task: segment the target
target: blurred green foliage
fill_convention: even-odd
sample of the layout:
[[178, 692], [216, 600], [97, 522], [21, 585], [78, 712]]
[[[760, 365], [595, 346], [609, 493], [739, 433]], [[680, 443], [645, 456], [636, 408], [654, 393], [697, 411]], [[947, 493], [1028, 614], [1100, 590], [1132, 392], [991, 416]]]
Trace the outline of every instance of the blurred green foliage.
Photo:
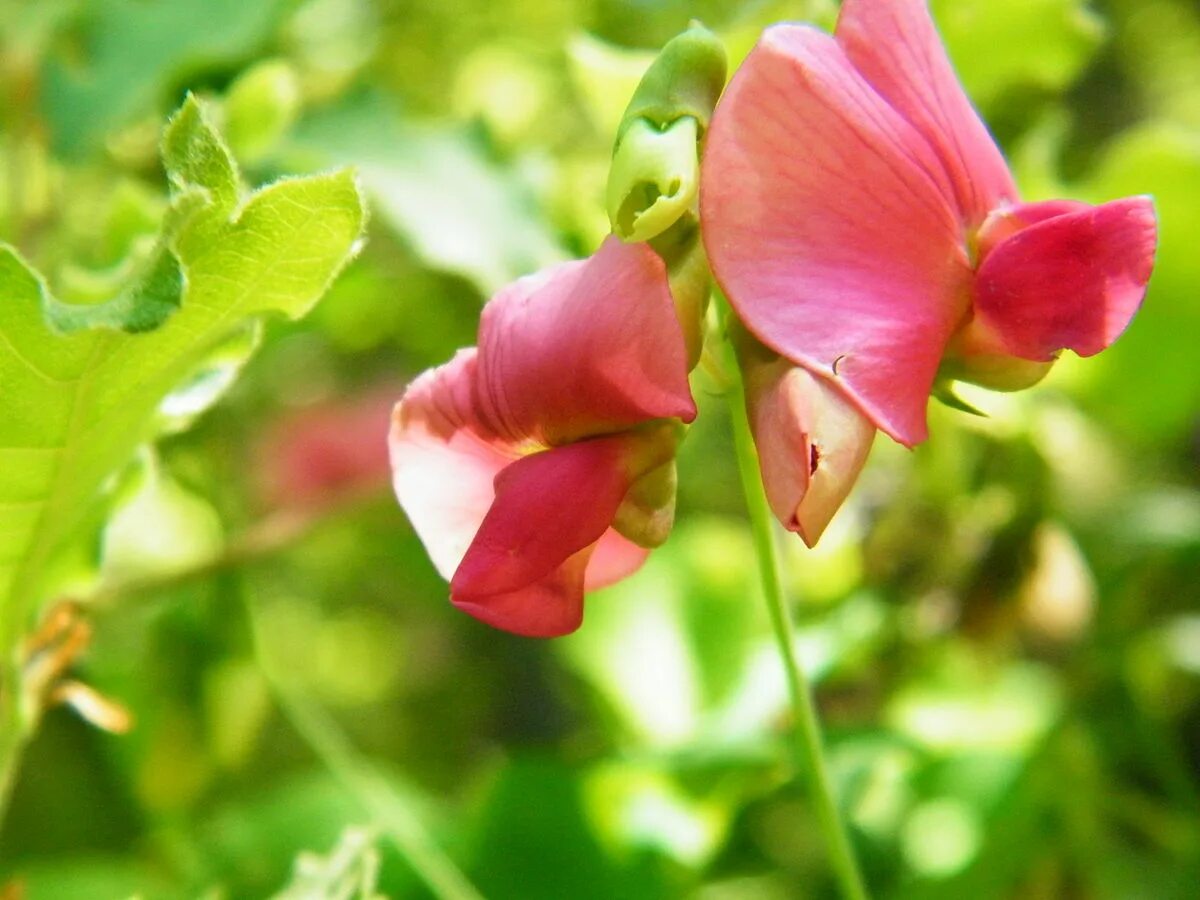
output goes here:
[[[209, 99], [253, 186], [293, 173], [356, 165], [374, 210], [366, 249], [307, 319], [269, 324], [254, 357], [220, 404], [140, 457], [115, 494], [119, 510], [98, 540], [81, 541], [63, 565], [79, 583], [117, 584], [89, 610], [95, 639], [73, 674], [132, 711], [136, 727], [122, 738], [101, 733], [64, 708], [50, 709], [26, 755], [0, 839], [0, 897], [424, 897], [450, 862], [487, 898], [815, 898], [832, 896], [818, 832], [785, 753], [786, 695], [758, 593], [719, 387], [699, 379], [700, 418], [682, 449], [678, 528], [636, 577], [590, 599], [584, 629], [560, 642], [532, 642], [492, 631], [448, 607], [445, 589], [376, 470], [353, 451], [383, 436], [344, 413], [473, 342], [478, 308], [492, 289], [549, 261], [591, 251], [607, 229], [602, 196], [615, 123], [653, 49], [699, 16], [726, 39], [735, 63], [767, 23], [787, 17], [831, 21], [834, 4], [751, 0], [253, 0], [0, 0], [0, 232], [69, 300], [108, 296], [167, 203], [156, 149], [161, 123], [189, 89]], [[988, 419], [932, 407], [931, 440], [911, 454], [881, 439], [859, 486], [815, 552], [788, 541], [785, 574], [798, 607], [800, 655], [817, 677], [835, 774], [874, 894], [899, 898], [1194, 898], [1200, 875], [1200, 256], [1200, 10], [1190, 0], [949, 0], [932, 4], [964, 82], [1010, 157], [1028, 199], [1153, 193], [1162, 222], [1161, 246], [1147, 305], [1115, 348], [1091, 360], [1062, 359], [1046, 382], [1021, 395], [969, 394]], [[218, 372], [245, 361], [250, 345], [218, 352]]]

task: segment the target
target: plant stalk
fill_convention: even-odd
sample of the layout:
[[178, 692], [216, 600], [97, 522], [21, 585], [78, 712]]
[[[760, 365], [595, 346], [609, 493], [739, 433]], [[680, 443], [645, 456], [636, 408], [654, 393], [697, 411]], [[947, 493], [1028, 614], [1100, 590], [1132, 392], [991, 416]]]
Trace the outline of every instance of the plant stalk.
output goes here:
[[847, 900], [865, 900], [868, 896], [846, 828], [839, 811], [834, 787], [825, 755], [821, 730], [811, 687], [796, 654], [792, 616], [784, 594], [774, 533], [773, 519], [762, 485], [761, 471], [751, 432], [741, 374], [732, 345], [726, 341], [726, 354], [732, 382], [728, 392], [734, 447], [751, 525], [763, 592], [767, 604], [787, 683], [794, 719], [790, 737], [797, 768], [804, 774], [829, 856], [829, 861], [842, 895]]
[[272, 662], [270, 649], [266, 647], [254, 600], [247, 600], [257, 660], [281, 710], [294, 729], [330, 773], [373, 819], [373, 824], [387, 837], [438, 900], [483, 900], [482, 896], [450, 858], [443, 853], [392, 786], [374, 766], [354, 748], [327, 713], [291, 685], [289, 678]]

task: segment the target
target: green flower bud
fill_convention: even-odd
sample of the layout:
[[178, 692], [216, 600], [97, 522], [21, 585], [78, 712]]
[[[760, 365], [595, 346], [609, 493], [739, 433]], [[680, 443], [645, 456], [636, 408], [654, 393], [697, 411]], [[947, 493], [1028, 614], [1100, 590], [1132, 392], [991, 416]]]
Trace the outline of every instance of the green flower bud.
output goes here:
[[697, 121], [689, 116], [677, 120], [662, 131], [645, 119], [634, 120], [615, 149], [607, 190], [607, 207], [613, 231], [625, 241], [645, 241], [662, 233], [690, 209], [698, 191]]
[[607, 191], [607, 208], [614, 233], [626, 241], [645, 241], [662, 234], [693, 208], [698, 188], [700, 145], [725, 82], [726, 62], [724, 48], [713, 34], [696, 22], [689, 29], [667, 43], [643, 76], [619, 126]]

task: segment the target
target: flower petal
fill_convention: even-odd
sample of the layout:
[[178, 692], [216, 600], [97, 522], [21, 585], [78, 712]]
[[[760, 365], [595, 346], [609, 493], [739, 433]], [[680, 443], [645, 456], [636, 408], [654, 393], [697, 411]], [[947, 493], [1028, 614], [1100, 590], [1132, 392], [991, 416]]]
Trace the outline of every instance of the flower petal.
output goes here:
[[758, 451], [764, 486], [771, 509], [785, 527], [799, 534], [808, 546], [814, 546], [852, 488], [868, 456], [876, 429], [827, 381], [779, 357], [769, 360], [769, 355], [740, 348], [752, 431]]
[[553, 446], [583, 437], [616, 432], [654, 418], [694, 419], [695, 407], [690, 393], [684, 341], [662, 260], [645, 244], [625, 244], [611, 235], [591, 258], [565, 263], [518, 281], [501, 291], [484, 308], [480, 330], [477, 406], [493, 428], [515, 441], [530, 438]]
[[909, 446], [926, 437], [925, 408], [945, 343], [968, 309], [970, 272], [952, 189], [928, 143], [861, 78], [832, 37], [807, 27], [783, 25], [769, 29], [728, 87], [711, 124], [702, 175], [701, 207], [706, 249], [717, 279], [745, 324], [759, 339], [794, 362], [833, 379], [878, 427]]
[[606, 531], [595, 545], [587, 567], [584, 587], [586, 591], [597, 590], [616, 583], [637, 571], [645, 561], [649, 554], [649, 549], [640, 547], [610, 528]]
[[925, 138], [938, 156], [953, 185], [954, 197], [965, 224], [976, 228], [995, 206], [1017, 200], [1018, 194], [1003, 156], [961, 87], [931, 19], [925, 0], [844, 0], [837, 24], [836, 38], [855, 67], [879, 94]]
[[577, 629], [582, 621], [586, 571], [595, 546], [591, 545], [572, 555], [546, 576], [511, 590], [478, 596], [450, 595], [454, 605], [464, 612], [496, 628], [527, 637], [549, 638], [568, 634]]
[[500, 471], [518, 456], [511, 446], [492, 435], [473, 416], [471, 403], [476, 357], [474, 348], [459, 351], [450, 362], [422, 374], [410, 385], [392, 415], [392, 428], [387, 440], [392, 464], [392, 483], [398, 498], [439, 573], [448, 581], [454, 573], [493, 501], [492, 483]]
[[[625, 434], [581, 441], [522, 457], [505, 468], [495, 479], [495, 499], [451, 581], [451, 601], [480, 618], [480, 610], [491, 610], [485, 620], [504, 629], [524, 634], [548, 634], [572, 619], [562, 611], [582, 602], [584, 568], [569, 578], [559, 570], [570, 559], [599, 541], [609, 528], [629, 488], [640, 473], [634, 468], [641, 464], [637, 437]], [[546, 579], [556, 586], [558, 600], [544, 609], [523, 604], [513, 608], [509, 596]]]
[[1124, 331], [1142, 302], [1153, 265], [1157, 228], [1152, 201], [1146, 197], [1131, 197], [1042, 220], [1001, 241], [979, 266], [974, 288], [976, 317], [969, 328], [989, 334], [1003, 351], [1024, 359], [1045, 361], [1065, 347], [1083, 356], [1093, 355], [1111, 344]]

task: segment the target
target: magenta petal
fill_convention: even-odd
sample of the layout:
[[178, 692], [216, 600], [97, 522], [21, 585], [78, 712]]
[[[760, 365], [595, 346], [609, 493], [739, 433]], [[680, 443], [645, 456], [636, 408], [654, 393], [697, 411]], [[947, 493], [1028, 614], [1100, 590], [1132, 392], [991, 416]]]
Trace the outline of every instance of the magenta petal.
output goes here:
[[[561, 580], [560, 567], [572, 556], [596, 543], [608, 529], [633, 479], [627, 461], [632, 439], [624, 435], [583, 441], [525, 456], [505, 468], [495, 479], [495, 499], [451, 581], [451, 601], [473, 613], [492, 605], [494, 599], [529, 587], [545, 579]], [[542, 610], [522, 607], [521, 618], [497, 622], [494, 615], [487, 620], [503, 628], [525, 634], [544, 633], [550, 626], [540, 618], [543, 614], [556, 623], [564, 620], [557, 605]], [[582, 598], [583, 570], [571, 582]], [[578, 600], [573, 594], [560, 602], [572, 605]]]
[[514, 440], [530, 438], [556, 445], [585, 436], [615, 432], [654, 418], [694, 419], [695, 407], [690, 393], [684, 341], [662, 260], [645, 244], [625, 244], [611, 236], [590, 259], [562, 264], [508, 286], [484, 308], [480, 329], [478, 407], [494, 428]]
[[976, 318], [971, 327], [992, 334], [1003, 351], [1024, 359], [1047, 360], [1066, 347], [1083, 356], [1093, 355], [1111, 344], [1122, 333], [1141, 304], [1152, 269], [1157, 229], [1152, 201], [1146, 197], [1131, 197], [1039, 221], [998, 244], [979, 266], [974, 288]]
[[995, 206], [1017, 200], [1017, 191], [1001, 153], [961, 87], [931, 19], [925, 0], [844, 0], [837, 25], [836, 38], [857, 70], [931, 145], [953, 184], [954, 196], [964, 222], [976, 227]]
[[701, 204], [706, 249], [716, 277], [743, 321], [760, 340], [796, 363], [833, 379], [876, 425], [904, 444], [913, 445], [926, 437], [925, 409], [944, 346], [968, 308], [970, 272], [952, 187], [927, 141], [865, 82], [832, 37], [804, 26], [777, 26], [769, 29], [734, 77], [711, 123], [702, 175]]
[[494, 627], [527, 637], [549, 638], [568, 634], [577, 629], [582, 621], [586, 570], [590, 569], [589, 560], [595, 549], [590, 546], [571, 556], [545, 577], [512, 590], [475, 597], [465, 597], [452, 594], [452, 602], [462, 611]]
[[494, 477], [517, 457], [512, 448], [497, 439], [489, 440], [471, 412], [472, 384], [476, 361], [475, 349], [461, 350], [449, 363], [423, 374], [411, 384], [393, 415], [389, 446], [395, 492], [440, 574], [449, 581], [459, 564], [492, 503]]
[[976, 258], [982, 260], [999, 244], [1018, 232], [1038, 222], [1070, 213], [1085, 211], [1092, 208], [1090, 204], [1079, 201], [1059, 199], [1055, 200], [1016, 204], [998, 207], [990, 213], [976, 234]]
[[634, 545], [610, 528], [592, 545], [571, 556], [549, 575], [527, 586], [508, 592], [488, 595], [479, 599], [455, 597], [454, 602], [461, 610], [497, 628], [530, 637], [556, 637], [575, 631], [582, 622], [584, 593], [611, 585], [632, 574], [644, 563], [649, 551]]

